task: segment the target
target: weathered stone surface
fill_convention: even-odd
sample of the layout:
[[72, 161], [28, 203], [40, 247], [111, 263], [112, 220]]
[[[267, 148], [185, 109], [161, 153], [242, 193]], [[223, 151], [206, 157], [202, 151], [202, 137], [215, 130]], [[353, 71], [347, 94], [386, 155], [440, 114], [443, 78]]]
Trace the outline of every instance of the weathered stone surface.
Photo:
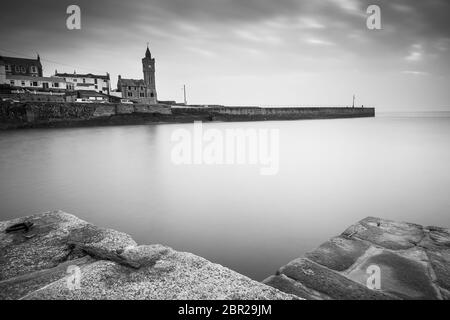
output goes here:
[[349, 234], [360, 239], [362, 239], [374, 244], [393, 250], [399, 250], [411, 248], [418, 244], [424, 236], [424, 229], [419, 225], [408, 223], [391, 221], [372, 217], [369, 217], [362, 220], [355, 225], [351, 227], [344, 232], [345, 236]]
[[[72, 215], [58, 211], [58, 212], [47, 213], [29, 216], [29, 217], [0, 222], [0, 280], [2, 280], [40, 270], [54, 267], [70, 258], [72, 251], [67, 242], [69, 236], [72, 231], [88, 224]], [[26, 221], [34, 223], [32, 228], [27, 232], [5, 233], [6, 227]], [[74, 258], [84, 256], [81, 252]]]
[[[21, 218], [10, 221], [0, 222], [0, 291], [0, 299], [298, 299], [297, 296], [284, 293], [274, 288], [252, 280], [229, 269], [189, 253], [181, 253], [160, 245], [152, 245], [138, 246], [130, 236], [114, 230], [99, 228], [64, 212], [58, 211]], [[30, 230], [13, 233], [4, 232], [9, 226], [27, 221], [34, 223]], [[68, 266], [80, 268], [80, 288], [69, 285], [69, 279], [73, 280], [73, 275], [68, 273]]]
[[426, 248], [430, 250], [437, 251], [450, 249], [450, 232], [448, 229], [436, 227], [427, 227], [423, 230], [425, 231], [425, 236], [419, 244], [419, 246]]
[[426, 260], [427, 258], [424, 251], [416, 248], [409, 249], [408, 251], [394, 253], [384, 249], [372, 248], [354, 269], [347, 274], [348, 278], [365, 286], [368, 276], [367, 271], [369, 267], [374, 265], [380, 268], [380, 272], [381, 287], [383, 291], [402, 299], [418, 299], [422, 300], [439, 299], [438, 291], [432, 285], [432, 281]]
[[145, 267], [154, 265], [161, 257], [170, 253], [171, 249], [168, 248], [161, 245], [142, 245], [144, 246], [132, 247], [128, 248], [122, 253], [119, 256], [123, 261], [126, 264], [132, 267], [137, 268]]
[[40, 270], [16, 277], [11, 278], [0, 282], [0, 300], [11, 299], [18, 299], [27, 295], [28, 294], [67, 276], [69, 266], [82, 266], [93, 262], [97, 260], [87, 256], [82, 258], [76, 259], [62, 263], [53, 268]]
[[[72, 215], [60, 211], [56, 211], [17, 219], [5, 222], [0, 222], [0, 267], [0, 280], [43, 269], [52, 268], [63, 262], [89, 254], [101, 258], [114, 259], [117, 255], [116, 250], [123, 250], [127, 247], [137, 245], [129, 235], [114, 230], [98, 228]], [[25, 222], [33, 222], [33, 227], [27, 232], [5, 233], [7, 226]]]
[[[295, 260], [280, 269], [281, 275], [270, 277], [263, 282], [284, 291], [306, 298], [309, 293], [313, 297], [340, 299], [450, 299], [450, 233], [448, 229], [436, 227], [424, 227], [415, 224], [392, 221], [370, 217], [360, 221], [343, 232], [341, 236], [332, 239], [304, 257]], [[369, 271], [374, 267], [378, 267], [380, 271], [380, 288], [375, 290], [369, 289], [367, 284], [373, 274]]]
[[291, 294], [293, 294], [299, 297], [309, 300], [328, 300], [331, 298], [324, 294], [311, 289], [305, 286], [300, 282], [294, 280], [290, 278], [283, 274], [271, 276], [263, 281], [263, 283], [278, 289], [281, 291]]
[[226, 268], [189, 253], [181, 253], [168, 249], [153, 266], [142, 267], [138, 269], [132, 268], [110, 261], [101, 260], [85, 266], [81, 270], [82, 277], [81, 282], [81, 288], [77, 290], [70, 290], [66, 284], [66, 279], [61, 279], [42, 289], [36, 291], [25, 297], [25, 299], [291, 299], [295, 296], [290, 296], [263, 284], [258, 283]]
[[429, 233], [430, 238], [434, 241], [436, 245], [444, 246], [445, 247], [450, 248], [450, 232], [448, 229], [437, 227], [427, 227], [426, 229]]
[[110, 229], [104, 229], [88, 224], [75, 229], [68, 235], [67, 242], [70, 246], [97, 258], [102, 259], [107, 259], [117, 261], [123, 261], [119, 254], [125, 251], [125, 249], [137, 246], [136, 242], [127, 234]]
[[373, 300], [381, 300], [392, 299], [394, 298], [381, 292], [368, 289], [367, 287], [353, 281], [338, 273], [323, 267], [307, 259], [299, 258], [289, 263], [280, 269], [280, 273], [303, 284], [303, 285], [334, 299], [350, 299]]
[[354, 239], [349, 239], [342, 237], [335, 237], [328, 241], [312, 252], [306, 254], [305, 256], [312, 261], [337, 271], [342, 271], [347, 269], [354, 264], [359, 257], [363, 255], [365, 251], [369, 248], [369, 244], [360, 240]]
[[428, 252], [428, 256], [437, 279], [436, 280], [439, 286], [445, 289], [450, 291], [450, 250], [443, 251], [438, 251]]
[[[448, 229], [433, 227], [424, 228], [414, 224], [396, 222], [374, 218], [367, 218], [347, 229], [341, 236], [335, 237], [304, 257], [295, 260], [282, 267], [277, 274], [259, 283], [226, 268], [189, 253], [182, 253], [161, 245], [137, 245], [129, 235], [114, 230], [99, 228], [64, 212], [56, 211], [17, 219], [0, 223], [0, 299], [291, 299], [296, 297], [310, 299], [450, 299], [450, 233]], [[366, 286], [369, 265], [380, 267], [381, 286], [380, 290], [371, 290]], [[80, 271], [81, 286], [77, 290], [67, 284], [71, 275], [67, 273], [69, 267], [77, 266]], [[9, 233], [5, 232], [9, 226], [25, 222], [33, 223], [31, 228]]]

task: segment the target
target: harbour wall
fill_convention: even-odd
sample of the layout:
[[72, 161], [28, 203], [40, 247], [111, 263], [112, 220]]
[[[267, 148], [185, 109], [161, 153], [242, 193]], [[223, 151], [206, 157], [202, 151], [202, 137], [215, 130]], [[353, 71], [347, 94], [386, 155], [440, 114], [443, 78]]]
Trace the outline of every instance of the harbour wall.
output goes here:
[[138, 124], [143, 121], [158, 121], [162, 116], [171, 116], [171, 109], [169, 105], [119, 104], [89, 103], [84, 104], [80, 103], [38, 102], [26, 102], [22, 103], [0, 102], [0, 129], [30, 128], [33, 127], [59, 127], [124, 124]]
[[136, 104], [72, 103], [50, 102], [17, 102], [1, 101], [0, 106], [0, 129], [32, 128], [37, 127], [63, 127], [109, 125], [143, 124], [150, 123], [178, 123], [198, 121], [257, 121], [280, 120], [321, 119], [367, 117], [375, 116], [375, 108], [270, 108], [248, 107], [234, 107], [216, 106], [191, 108], [193, 107], [172, 107], [164, 104], [152, 105]]
[[[334, 107], [300, 107], [280, 108], [274, 107], [270, 108], [250, 107], [227, 107], [217, 106], [204, 109], [203, 112], [208, 112], [213, 118], [213, 120], [230, 121], [235, 121], [282, 120], [320, 119], [343, 118], [368, 117], [375, 117], [375, 108], [356, 108]], [[184, 109], [174, 109], [174, 112], [187, 111], [185, 107]], [[198, 110], [198, 112], [202, 112], [202, 110]]]

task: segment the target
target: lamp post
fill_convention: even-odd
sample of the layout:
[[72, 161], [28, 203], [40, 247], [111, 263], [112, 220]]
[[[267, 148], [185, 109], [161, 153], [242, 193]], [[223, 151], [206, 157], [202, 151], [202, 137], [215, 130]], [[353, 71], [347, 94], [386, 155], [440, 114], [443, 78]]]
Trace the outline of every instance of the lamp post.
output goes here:
[[184, 104], [187, 105], [186, 90], [186, 85], [183, 85], [184, 99]]

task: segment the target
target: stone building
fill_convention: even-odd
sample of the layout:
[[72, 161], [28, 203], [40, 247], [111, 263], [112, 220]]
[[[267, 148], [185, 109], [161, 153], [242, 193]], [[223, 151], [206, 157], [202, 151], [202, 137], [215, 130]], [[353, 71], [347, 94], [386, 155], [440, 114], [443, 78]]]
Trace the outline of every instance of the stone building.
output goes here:
[[16, 76], [21, 75], [19, 76], [43, 77], [43, 70], [39, 55], [38, 54], [36, 59], [0, 56], [0, 59], [4, 65], [5, 71], [6, 76]]
[[24, 58], [0, 56], [0, 84], [5, 84], [11, 87], [11, 90], [22, 92], [60, 92], [73, 89], [70, 84], [66, 82], [63, 78], [53, 77], [43, 77], [43, 70], [39, 55], [38, 55], [36, 59], [28, 59]]
[[151, 55], [148, 46], [146, 51], [145, 56], [142, 60], [142, 64], [143, 72], [144, 79], [127, 79], [123, 78], [119, 75], [118, 79], [117, 90], [122, 93], [122, 98], [129, 99], [140, 103], [151, 104], [157, 104], [157, 98], [155, 78], [155, 59]]

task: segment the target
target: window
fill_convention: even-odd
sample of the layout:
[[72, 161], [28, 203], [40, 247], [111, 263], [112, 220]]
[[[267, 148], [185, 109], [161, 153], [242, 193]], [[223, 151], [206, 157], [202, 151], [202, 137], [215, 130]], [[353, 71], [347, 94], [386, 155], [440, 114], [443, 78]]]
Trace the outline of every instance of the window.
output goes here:
[[98, 85], [95, 85], [95, 89], [97, 90], [98, 89]]
[[94, 79], [94, 83], [97, 84], [98, 84], [98, 79]]
[[7, 64], [5, 67], [5, 69], [7, 72], [11, 72], [11, 65]]
[[20, 72], [20, 66], [17, 66], [16, 64], [15, 68], [15, 72], [18, 73]]
[[131, 86], [128, 86], [128, 90], [131, 90]]
[[140, 94], [140, 97], [145, 97], [145, 95], [142, 91]]
[[74, 77], [73, 82], [77, 82], [77, 78], [76, 80]]
[[150, 96], [153, 97], [154, 97], [154, 93], [151, 93]]
[[38, 82], [37, 81], [33, 81], [35, 82], [32, 82], [32, 86], [38, 87], [36, 86], [38, 86]]
[[25, 81], [21, 81], [21, 86], [25, 86], [25, 84], [26, 86]]
[[23, 66], [21, 66], [21, 71], [22, 73], [26, 73], [26, 68]]
[[128, 97], [132, 97], [132, 92], [128, 92], [127, 95]]
[[37, 72], [37, 67], [35, 66], [31, 66], [31, 72], [33, 73], [37, 73], [38, 71]]
[[83, 79], [83, 83], [86, 83], [86, 79], [84, 77]]
[[10, 85], [13, 86], [15, 85], [15, 81], [14, 80], [10, 80]]
[[59, 83], [55, 82], [57, 83], [53, 83], [53, 87], [58, 88], [59, 87]]

